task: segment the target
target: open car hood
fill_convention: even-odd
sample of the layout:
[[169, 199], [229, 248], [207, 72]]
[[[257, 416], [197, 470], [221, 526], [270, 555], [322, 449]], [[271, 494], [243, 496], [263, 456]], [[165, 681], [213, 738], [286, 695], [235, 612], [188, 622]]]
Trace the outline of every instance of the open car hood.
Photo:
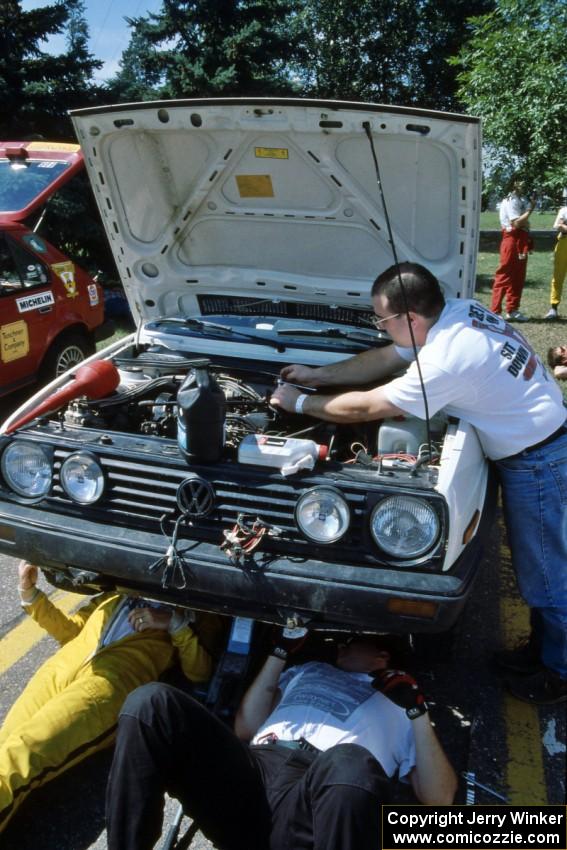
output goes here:
[[133, 315], [146, 320], [160, 316], [198, 315], [207, 296], [295, 301], [369, 309], [369, 289], [374, 278], [394, 261], [367, 125], [371, 133], [398, 259], [423, 263], [441, 279], [447, 295], [469, 297], [474, 289], [480, 201], [480, 124], [478, 118], [406, 108], [342, 102], [283, 99], [218, 99], [153, 102], [72, 111], [71, 115]]
[[0, 141], [0, 224], [23, 221], [42, 207], [55, 192], [75, 174], [83, 168], [83, 156], [77, 143], [50, 142], [44, 141], [6, 142]]

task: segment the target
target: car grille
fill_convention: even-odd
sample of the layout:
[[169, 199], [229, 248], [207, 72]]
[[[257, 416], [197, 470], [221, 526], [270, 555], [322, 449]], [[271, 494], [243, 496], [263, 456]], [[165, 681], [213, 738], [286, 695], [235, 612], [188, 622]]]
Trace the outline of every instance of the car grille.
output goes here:
[[[259, 468], [243, 467], [236, 464], [221, 464], [203, 467], [192, 466], [190, 470], [184, 465], [157, 459], [131, 460], [119, 454], [96, 453], [106, 478], [105, 494], [99, 503], [89, 506], [80, 506], [71, 501], [60, 485], [59, 470], [65, 459], [76, 451], [56, 448], [54, 454], [54, 481], [52, 494], [48, 499], [50, 509], [107, 525], [114, 524], [156, 533], [160, 531], [160, 522], [164, 517], [176, 518], [179, 514], [176, 497], [178, 488], [191, 472], [197, 474], [212, 485], [215, 495], [214, 509], [207, 517], [195, 520], [190, 529], [181, 525], [179, 536], [219, 543], [223, 540], [222, 531], [232, 528], [241, 513], [282, 529], [285, 542], [271, 537], [262, 545], [263, 550], [296, 552], [314, 557], [313, 548], [332, 550], [333, 559], [362, 562], [369, 560], [361, 552], [369, 547], [363, 540], [366, 511], [366, 489], [340, 485], [340, 490], [349, 503], [351, 514], [351, 526], [345, 538], [330, 546], [318, 547], [304, 538], [297, 529], [294, 518], [295, 507], [299, 497], [305, 490], [317, 485], [330, 486], [327, 476], [311, 476], [298, 482]], [[173, 523], [165, 523], [165, 529], [169, 534]]]

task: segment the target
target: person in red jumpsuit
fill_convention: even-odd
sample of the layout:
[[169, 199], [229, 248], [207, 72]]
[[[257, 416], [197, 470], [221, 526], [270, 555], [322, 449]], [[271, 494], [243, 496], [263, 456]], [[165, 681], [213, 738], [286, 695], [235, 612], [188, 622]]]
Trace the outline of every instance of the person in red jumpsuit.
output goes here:
[[500, 262], [494, 278], [490, 311], [500, 315], [504, 299], [506, 310], [505, 320], [522, 322], [528, 320], [519, 310], [522, 293], [526, 277], [528, 254], [534, 246], [529, 233], [529, 218], [535, 206], [535, 197], [528, 202], [522, 195], [526, 184], [516, 176], [512, 181], [512, 190], [501, 202], [499, 212], [502, 234], [500, 249]]

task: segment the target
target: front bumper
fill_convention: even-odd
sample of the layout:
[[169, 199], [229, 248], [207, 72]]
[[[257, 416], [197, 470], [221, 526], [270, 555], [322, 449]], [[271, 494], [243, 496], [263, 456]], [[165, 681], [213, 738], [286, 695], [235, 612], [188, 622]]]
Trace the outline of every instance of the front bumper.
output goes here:
[[[178, 547], [188, 567], [174, 574], [170, 583], [164, 588], [162, 566], [150, 572], [150, 566], [164, 557], [168, 543], [162, 535], [86, 521], [75, 517], [61, 517], [37, 508], [13, 503], [0, 503], [0, 551], [8, 555], [23, 557], [52, 571], [64, 571], [69, 567], [89, 572], [88, 585], [93, 588], [115, 588], [188, 607], [282, 623], [292, 616], [309, 623], [311, 628], [401, 633], [446, 631], [456, 621], [469, 595], [482, 553], [482, 539], [478, 536], [473, 539], [449, 574], [340, 564], [327, 561], [268, 554], [259, 550], [240, 566], [232, 564], [217, 545], [183, 539]], [[424, 603], [427, 615], [401, 613], [408, 601]]]

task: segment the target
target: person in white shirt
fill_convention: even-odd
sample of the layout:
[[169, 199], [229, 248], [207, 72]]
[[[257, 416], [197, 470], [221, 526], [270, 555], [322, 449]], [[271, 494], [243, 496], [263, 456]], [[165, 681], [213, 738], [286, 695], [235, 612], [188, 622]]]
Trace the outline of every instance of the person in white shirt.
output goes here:
[[338, 646], [336, 664], [314, 661], [283, 670], [295, 643], [281, 635], [242, 701], [235, 718], [235, 733], [188, 695], [167, 685], [145, 686], [130, 696], [122, 709], [107, 794], [108, 850], [150, 850], [161, 833], [164, 791], [180, 798], [184, 809], [218, 850], [380, 850], [380, 803], [389, 801], [391, 780], [395, 775], [411, 784], [418, 800], [428, 805], [451, 805], [458, 782], [430, 721], [423, 694], [414, 679], [405, 672], [390, 669], [392, 657], [388, 636], [353, 636]]
[[499, 212], [502, 234], [500, 249], [500, 262], [493, 281], [492, 296], [490, 308], [493, 313], [500, 314], [504, 298], [506, 303], [506, 320], [511, 321], [527, 321], [527, 319], [519, 310], [521, 298], [526, 276], [528, 254], [532, 249], [533, 244], [529, 232], [529, 218], [535, 206], [535, 198], [531, 198], [529, 204], [523, 196], [525, 183], [516, 175], [511, 182], [511, 191], [501, 202]]
[[[561, 391], [520, 332], [474, 300], [445, 299], [438, 281], [432, 273], [419, 264], [403, 263], [384, 271], [374, 282], [371, 293], [377, 326], [387, 329], [395, 345], [369, 350], [345, 361], [317, 368], [294, 364], [281, 371], [282, 382], [274, 392], [270, 403], [289, 412], [298, 411], [334, 423], [362, 422], [408, 414], [425, 419], [425, 406], [416, 362], [407, 365], [414, 357], [411, 331], [419, 352], [419, 362], [430, 416], [441, 409], [474, 425], [487, 457], [495, 463], [501, 483], [506, 524], [513, 563], [522, 596], [533, 611], [534, 639], [526, 646], [496, 660], [515, 675], [507, 678], [506, 685], [516, 697], [539, 705], [567, 701], [567, 439], [566, 412]], [[405, 374], [370, 390], [336, 394], [300, 393], [292, 384], [332, 391], [332, 386], [365, 386], [393, 375], [406, 367]]]
[[547, 320], [555, 320], [559, 318], [558, 307], [561, 300], [563, 284], [567, 270], [567, 205], [559, 210], [553, 226], [557, 233], [557, 239], [554, 251], [553, 276], [551, 281], [550, 304], [550, 309], [544, 318]]

